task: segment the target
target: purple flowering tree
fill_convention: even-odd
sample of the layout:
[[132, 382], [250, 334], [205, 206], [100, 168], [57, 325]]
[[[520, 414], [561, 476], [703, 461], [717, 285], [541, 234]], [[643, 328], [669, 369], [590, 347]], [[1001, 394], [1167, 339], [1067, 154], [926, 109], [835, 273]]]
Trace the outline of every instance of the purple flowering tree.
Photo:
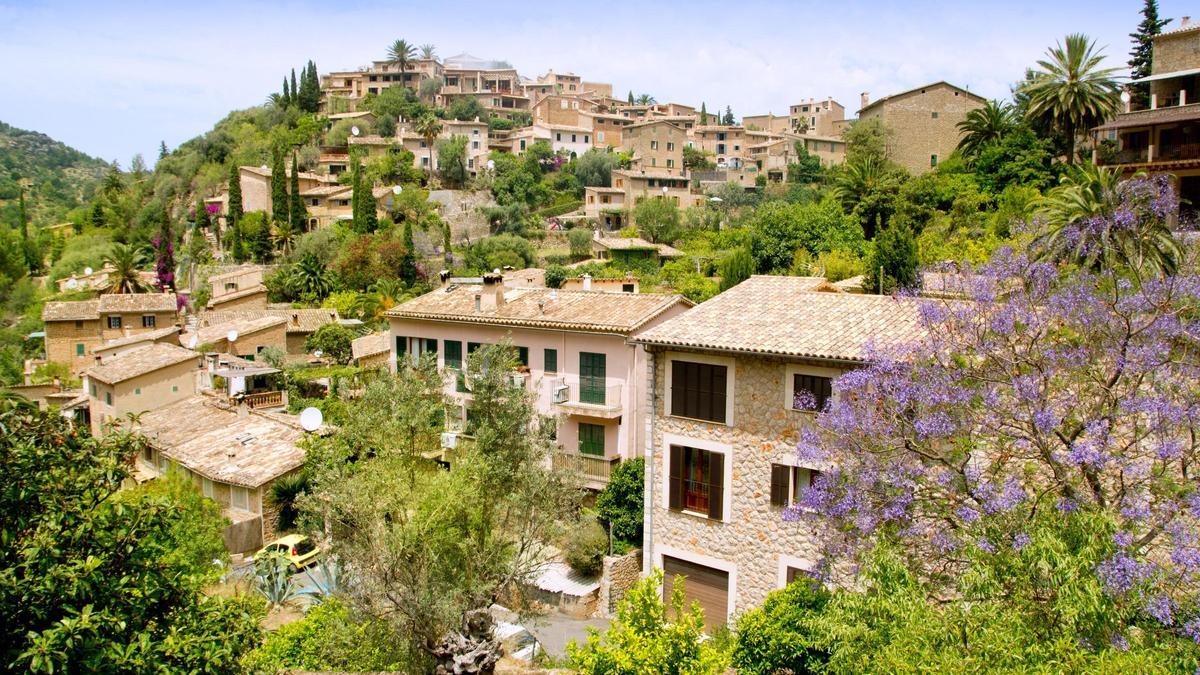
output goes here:
[[[802, 460], [830, 466], [786, 518], [807, 521], [825, 532], [826, 573], [856, 573], [884, 545], [937, 601], [1022, 602], [1058, 622], [1064, 613], [1061, 594], [1071, 582], [1081, 605], [1091, 607], [1098, 633], [1076, 637], [1083, 646], [1101, 641], [1122, 650], [1131, 624], [1179, 637], [1200, 639], [1197, 583], [1200, 579], [1200, 492], [1197, 481], [1200, 436], [1200, 278], [1184, 273], [1143, 279], [1125, 267], [1069, 271], [1007, 251], [967, 277], [968, 300], [916, 300], [927, 335], [921, 343], [876, 352], [868, 366], [841, 376], [835, 383], [836, 398], [803, 435], [797, 449]], [[1071, 560], [1077, 573], [1067, 574], [1050, 559]], [[1016, 589], [1015, 578], [1029, 583]]]

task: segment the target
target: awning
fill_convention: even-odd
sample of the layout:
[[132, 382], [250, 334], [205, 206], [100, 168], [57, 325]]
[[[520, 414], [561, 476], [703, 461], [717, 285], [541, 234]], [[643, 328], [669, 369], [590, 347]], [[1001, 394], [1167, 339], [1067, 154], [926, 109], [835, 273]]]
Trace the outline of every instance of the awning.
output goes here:
[[1194, 68], [1185, 70], [1156, 74], [1142, 78], [1130, 80], [1131, 83], [1144, 83], [1194, 75], [1200, 75], [1200, 68]]

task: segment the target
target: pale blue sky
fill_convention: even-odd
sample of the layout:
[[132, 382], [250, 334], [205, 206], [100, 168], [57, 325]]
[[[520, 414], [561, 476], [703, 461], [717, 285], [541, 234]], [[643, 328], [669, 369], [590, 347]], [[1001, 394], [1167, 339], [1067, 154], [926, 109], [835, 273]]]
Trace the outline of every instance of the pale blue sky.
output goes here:
[[[462, 52], [511, 62], [523, 76], [534, 77], [551, 68], [614, 84], [617, 94], [649, 92], [662, 101], [733, 108], [736, 115], [786, 111], [788, 104], [804, 98], [832, 95], [853, 112], [863, 90], [874, 98], [942, 78], [989, 97], [1006, 97], [1009, 85], [1055, 41], [1070, 32], [1085, 32], [1106, 46], [1111, 65], [1125, 67], [1131, 32], [1139, 20], [1140, 1], [1010, 0], [1003, 2], [775, 2], [762, 0], [666, 2], [611, 0], [583, 2], [384, 2], [350, 1], [228, 2], [53, 2], [0, 0], [0, 120], [20, 127], [42, 131], [81, 150], [126, 165], [136, 152], [153, 161], [160, 139], [172, 147], [207, 130], [228, 111], [261, 103], [289, 70], [314, 58], [320, 71], [351, 69], [383, 57], [386, 45], [396, 38], [436, 45], [442, 57]], [[1192, 12], [1200, 19], [1200, 5], [1163, 0], [1161, 15], [1176, 18]]]

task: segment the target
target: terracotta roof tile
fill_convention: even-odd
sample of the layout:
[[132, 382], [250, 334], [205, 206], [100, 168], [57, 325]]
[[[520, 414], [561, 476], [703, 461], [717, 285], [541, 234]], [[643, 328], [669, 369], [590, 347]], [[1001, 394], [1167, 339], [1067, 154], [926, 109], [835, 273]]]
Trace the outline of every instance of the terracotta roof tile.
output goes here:
[[278, 316], [287, 320], [287, 333], [308, 333], [315, 332], [319, 327], [328, 323], [337, 323], [340, 319], [337, 310], [324, 308], [311, 308], [301, 309], [289, 308], [269, 309], [224, 310], [208, 311], [200, 315], [201, 326], [214, 324], [239, 319], [255, 318], [263, 316]]
[[94, 300], [48, 302], [43, 306], [42, 321], [94, 320], [99, 319], [99, 300]]
[[636, 338], [635, 342], [653, 345], [781, 355], [840, 361], [863, 361], [867, 356], [867, 347], [873, 344], [880, 347], [919, 340], [924, 333], [919, 323], [918, 301], [883, 296], [813, 291], [825, 281], [816, 277], [753, 276], [735, 287], [705, 302], [688, 312], [654, 327]]
[[207, 343], [211, 344], [226, 340], [229, 331], [235, 331], [241, 336], [246, 336], [281, 325], [287, 320], [282, 317], [273, 315], [261, 315], [254, 317], [240, 317], [217, 323], [207, 323], [201, 326], [193, 333], [186, 333], [179, 336], [180, 343], [185, 345], [190, 344], [191, 337], [195, 336], [197, 340], [197, 345]]
[[175, 312], [178, 307], [175, 293], [134, 293], [132, 294], [105, 294], [98, 297], [99, 304], [98, 309], [100, 314], [128, 312]]
[[200, 358], [199, 354], [191, 350], [165, 343], [153, 343], [111, 357], [101, 364], [88, 369], [85, 374], [89, 377], [108, 384], [116, 384], [138, 376], [191, 360], [198, 362]]
[[352, 358], [358, 359], [390, 351], [389, 335], [385, 333], [374, 333], [354, 339], [351, 343]]

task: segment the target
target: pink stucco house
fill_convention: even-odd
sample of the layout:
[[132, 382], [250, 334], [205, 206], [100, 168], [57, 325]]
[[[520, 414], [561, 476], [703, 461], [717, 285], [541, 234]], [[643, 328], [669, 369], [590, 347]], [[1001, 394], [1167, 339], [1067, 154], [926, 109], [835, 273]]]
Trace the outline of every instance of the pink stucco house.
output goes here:
[[[394, 373], [399, 357], [434, 353], [440, 368], [457, 371], [465, 367], [468, 355], [480, 346], [508, 339], [518, 350], [523, 366], [517, 376], [536, 396], [537, 412], [556, 421], [556, 439], [560, 449], [555, 462], [580, 470], [587, 486], [596, 490], [606, 485], [611, 468], [623, 459], [642, 456], [646, 430], [643, 426], [648, 364], [644, 348], [629, 341], [638, 334], [686, 311], [693, 303], [678, 295], [559, 290], [537, 287], [507, 287], [501, 274], [490, 274], [478, 279], [449, 279], [444, 286], [389, 310], [391, 367]], [[451, 432], [462, 429], [471, 394], [460, 385], [457, 377], [448, 377], [446, 391], [451, 403], [447, 421]]]

